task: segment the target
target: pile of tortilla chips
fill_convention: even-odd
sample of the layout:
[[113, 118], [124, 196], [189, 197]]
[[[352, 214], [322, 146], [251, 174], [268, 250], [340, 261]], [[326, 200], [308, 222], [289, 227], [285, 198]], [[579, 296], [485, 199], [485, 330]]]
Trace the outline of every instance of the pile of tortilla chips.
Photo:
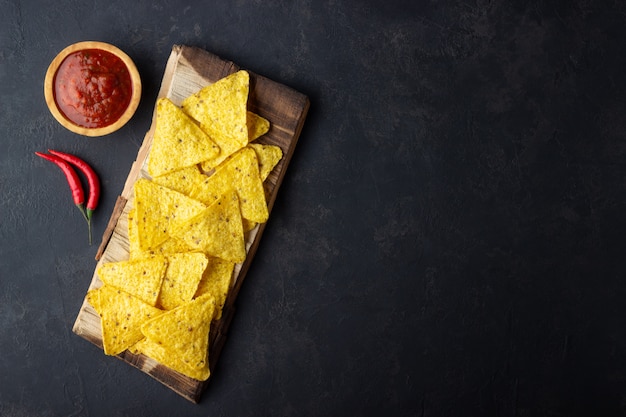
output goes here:
[[234, 267], [246, 259], [245, 235], [258, 224], [268, 220], [268, 212], [264, 182], [283, 155], [280, 147], [251, 142], [266, 133], [271, 125], [267, 120], [247, 110], [249, 75], [244, 71], [238, 71], [204, 88], [184, 100], [180, 107], [166, 98], [158, 99], [156, 110], [156, 125], [146, 167], [151, 178], [139, 178], [134, 185], [134, 196], [128, 216], [129, 260], [101, 264], [96, 272], [104, 285], [88, 292], [87, 299], [101, 317], [103, 349], [106, 355], [117, 355], [127, 350], [134, 353], [141, 353], [181, 373], [197, 380], [206, 380], [209, 376], [209, 332], [212, 320], [219, 320], [230, 288]]

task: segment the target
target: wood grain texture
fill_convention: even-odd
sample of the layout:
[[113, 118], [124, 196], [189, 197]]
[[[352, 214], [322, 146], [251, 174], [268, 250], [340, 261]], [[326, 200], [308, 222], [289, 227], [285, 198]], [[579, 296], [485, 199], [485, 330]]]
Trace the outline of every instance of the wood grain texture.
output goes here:
[[[280, 146], [284, 156], [266, 181], [268, 209], [271, 213], [278, 190], [294, 151], [309, 108], [309, 101], [306, 96], [290, 88], [266, 78], [250, 72], [250, 90], [249, 109], [269, 120], [271, 124], [269, 132], [256, 141]], [[185, 97], [239, 69], [233, 62], [227, 61], [199, 48], [175, 45], [167, 63], [158, 97], [168, 97], [178, 106]], [[152, 140], [155, 124], [155, 117], [134, 162], [105, 232], [98, 252], [96, 270], [102, 263], [125, 260], [129, 258], [128, 223], [128, 213], [133, 203], [133, 184], [140, 178], [149, 178], [146, 168], [146, 162]], [[235, 310], [234, 303], [261, 239], [265, 224], [260, 224], [246, 235], [247, 260], [235, 267], [232, 280], [232, 288], [226, 301], [221, 319], [212, 323], [210, 334], [209, 357], [210, 369], [214, 368], [226, 339], [228, 329]], [[198, 403], [209, 381], [197, 381], [176, 372], [142, 355], [134, 355], [127, 351], [117, 357], [144, 372], [190, 401]], [[74, 333], [102, 348], [102, 338], [99, 316], [88, 302], [84, 299], [73, 328]], [[89, 289], [96, 288], [102, 285], [95, 271]]]

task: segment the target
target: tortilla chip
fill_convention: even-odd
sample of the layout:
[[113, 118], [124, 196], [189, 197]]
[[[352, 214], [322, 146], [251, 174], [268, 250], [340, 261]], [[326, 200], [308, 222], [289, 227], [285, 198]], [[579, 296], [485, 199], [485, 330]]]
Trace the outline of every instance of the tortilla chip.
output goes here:
[[148, 171], [151, 176], [158, 176], [214, 158], [220, 153], [220, 149], [200, 127], [178, 107], [167, 98], [161, 98], [157, 100], [156, 111], [156, 125], [148, 160]]
[[220, 148], [220, 154], [215, 157], [205, 158], [209, 167], [215, 167], [231, 154], [245, 146], [248, 142], [247, 109], [247, 102], [249, 90], [249, 75], [246, 71], [240, 70], [221, 79], [183, 100], [182, 107], [183, 111], [197, 121], [203, 129]]
[[128, 229], [129, 249], [129, 259], [141, 258], [146, 257], [150, 255], [149, 253], [144, 254], [140, 247], [139, 242], [139, 237], [137, 232], [136, 211], [134, 207], [129, 210], [127, 220]]
[[151, 306], [155, 306], [161, 287], [162, 282], [167, 268], [167, 260], [162, 256], [155, 256], [144, 259], [104, 263], [97, 270], [97, 274], [103, 283], [122, 290], [140, 299]]
[[232, 275], [235, 263], [215, 257], [209, 257], [207, 267], [201, 281], [198, 285], [195, 297], [199, 297], [208, 294], [214, 297], [216, 305], [215, 315], [214, 318], [217, 319], [221, 318], [222, 309], [232, 284]]
[[168, 255], [179, 253], [190, 252], [194, 249], [190, 247], [183, 242], [178, 239], [170, 237], [164, 242], [153, 251], [157, 254]]
[[143, 354], [155, 360], [161, 364], [191, 378], [201, 381], [204, 381], [208, 379], [210, 375], [208, 357], [204, 364], [200, 367], [193, 367], [186, 363], [174, 353], [155, 342], [144, 338], [137, 343], [133, 348], [135, 352]]
[[199, 282], [202, 278], [208, 263], [206, 255], [199, 253], [178, 253], [167, 256], [168, 264], [162, 284], [160, 294], [156, 304], [163, 309], [170, 310], [192, 300], [197, 290]]
[[128, 234], [129, 232], [129, 260], [145, 259], [155, 255], [167, 255], [188, 252], [193, 250], [183, 242], [177, 239], [169, 237], [154, 249], [142, 251], [139, 245], [138, 237], [136, 231], [137, 227], [133, 208], [129, 213]]
[[242, 221], [244, 233], [245, 233], [249, 232], [255, 228], [258, 223], [255, 222], [247, 219], [242, 218]]
[[242, 217], [253, 222], [262, 223], [267, 221], [269, 215], [263, 185], [259, 173], [259, 166], [255, 151], [251, 148], [245, 148], [239, 151], [217, 169], [213, 174], [197, 185], [191, 194], [193, 198], [207, 204], [211, 204], [223, 195], [229, 189], [234, 188], [239, 198]]
[[260, 176], [262, 181], [265, 181], [271, 172], [281, 159], [282, 159], [283, 153], [281, 148], [275, 145], [268, 145], [255, 143], [247, 145], [253, 149], [254, 149], [258, 160]]
[[248, 142], [255, 140], [269, 131], [270, 125], [268, 120], [252, 112], [248, 111], [247, 114]]
[[146, 322], [141, 326], [141, 331], [147, 339], [162, 346], [185, 363], [194, 368], [200, 368], [207, 364], [209, 332], [215, 306], [215, 301], [211, 295], [205, 295], [174, 309], [164, 313], [152, 320]]
[[134, 205], [136, 210], [135, 215], [137, 223], [137, 231], [140, 249], [144, 251], [156, 248], [170, 237], [168, 232], [171, 227], [185, 222], [205, 209], [205, 205], [182, 194], [159, 185], [149, 180], [141, 178], [134, 184]]
[[[270, 126], [270, 122], [266, 119], [252, 112], [248, 111], [247, 114], [247, 120], [248, 134], [249, 138], [248, 142], [252, 142], [269, 131]], [[216, 162], [220, 162], [223, 158], [219, 161], [205, 161], [200, 164], [203, 171], [208, 172], [215, 168], [216, 168]]]
[[100, 309], [100, 299], [99, 294], [100, 296], [100, 291], [96, 291], [95, 289], [93, 290], [89, 290], [86, 295], [86, 299], [91, 306], [92, 306], [97, 313]]
[[185, 223], [180, 223], [171, 229], [172, 236], [181, 240], [189, 246], [210, 256], [214, 256], [234, 262], [242, 262], [246, 255], [242, 223], [237, 194], [234, 190], [230, 190], [203, 211]]
[[129, 247], [129, 259], [131, 260], [148, 258], [154, 255], [166, 255], [178, 253], [190, 252], [192, 249], [183, 242], [169, 236], [164, 242], [160, 244], [154, 249], [142, 251], [140, 247], [137, 229], [137, 225], [135, 212], [135, 208], [130, 208], [128, 215], [128, 225]]
[[153, 182], [160, 185], [183, 194], [189, 196], [193, 188], [195, 187], [197, 183], [202, 182], [206, 176], [202, 174], [197, 165], [193, 165], [158, 177], [153, 177]]
[[89, 301], [99, 314], [101, 319], [103, 348], [106, 355], [117, 355], [134, 345], [144, 337], [140, 327], [147, 321], [162, 314], [162, 311], [119, 289], [106, 285], [96, 289], [90, 290], [87, 295]]

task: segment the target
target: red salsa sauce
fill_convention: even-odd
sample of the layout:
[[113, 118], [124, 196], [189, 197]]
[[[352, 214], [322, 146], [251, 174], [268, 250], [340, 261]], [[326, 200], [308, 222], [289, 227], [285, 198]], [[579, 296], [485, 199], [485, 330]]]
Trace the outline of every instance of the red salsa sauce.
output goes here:
[[132, 83], [130, 74], [127, 67], [121, 59], [109, 52], [97, 49], [89, 49], [72, 53], [65, 58], [57, 70], [54, 81], [54, 90], [55, 100], [60, 111], [71, 122], [79, 126], [87, 128], [100, 128], [108, 126], [118, 120], [129, 105], [132, 94]]

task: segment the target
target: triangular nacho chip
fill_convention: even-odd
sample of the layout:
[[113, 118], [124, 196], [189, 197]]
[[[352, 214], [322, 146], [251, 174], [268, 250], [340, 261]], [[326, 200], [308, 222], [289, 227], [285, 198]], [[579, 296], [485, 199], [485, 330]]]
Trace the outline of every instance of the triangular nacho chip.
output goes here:
[[159, 344], [193, 368], [199, 368], [205, 365], [207, 360], [209, 331], [214, 312], [215, 302], [212, 296], [208, 295], [197, 298], [192, 301], [165, 313], [152, 320], [145, 322], [141, 328], [141, 332], [151, 341]]
[[279, 146], [256, 143], [250, 143], [248, 146], [254, 149], [258, 160], [260, 176], [262, 181], [265, 181], [274, 168], [282, 158], [283, 154], [282, 150]]
[[135, 352], [143, 354], [153, 359], [163, 365], [193, 379], [200, 381], [204, 381], [208, 379], [210, 374], [208, 358], [202, 366], [198, 367], [193, 367], [186, 363], [174, 353], [155, 342], [144, 338], [137, 343], [133, 348]]
[[161, 98], [157, 101], [156, 110], [156, 125], [148, 160], [148, 171], [151, 176], [158, 176], [211, 159], [220, 153], [219, 148], [199, 126], [176, 105], [166, 98]]
[[141, 331], [141, 326], [150, 319], [162, 314], [162, 311], [119, 289], [105, 285], [97, 289], [90, 290], [87, 295], [87, 299], [98, 313], [101, 319], [103, 348], [106, 355], [117, 355], [135, 344], [144, 337]]
[[255, 113], [248, 111], [247, 116], [248, 138], [249, 136], [248, 142], [255, 140], [269, 131], [270, 125], [269, 121]]
[[133, 206], [128, 212], [127, 219], [127, 227], [129, 243], [129, 259], [141, 258], [145, 257], [150, 254], [144, 254], [140, 247], [138, 234], [137, 227], [136, 214], [136, 210]]
[[154, 255], [164, 255], [187, 252], [191, 251], [191, 248], [179, 240], [169, 237], [163, 242], [153, 249], [143, 250], [140, 248], [139, 239], [137, 231], [137, 224], [135, 212], [135, 208], [133, 206], [128, 213], [128, 225], [129, 247], [129, 259], [131, 260], [147, 258]]
[[87, 292], [86, 299], [91, 306], [97, 311], [98, 311], [100, 306], [99, 297], [99, 291], [94, 290], [90, 290]]
[[257, 225], [258, 223], [255, 222], [247, 219], [242, 218], [242, 219], [244, 234], [249, 232], [254, 229]]
[[187, 167], [152, 179], [154, 183], [168, 188], [183, 194], [189, 196], [192, 190], [196, 185], [198, 183], [203, 181], [206, 177], [200, 170], [197, 165], [192, 165], [194, 166]]
[[[251, 142], [255, 140], [269, 131], [270, 126], [270, 122], [266, 119], [252, 112], [248, 111], [247, 114], [247, 119], [249, 142]], [[216, 164], [225, 159], [223, 158], [216, 158], [215, 160], [202, 162], [200, 165], [203, 171], [208, 172], [216, 168]], [[238, 149], [233, 149], [233, 154], [236, 150]]]
[[210, 256], [214, 256], [234, 262], [242, 262], [246, 255], [242, 223], [237, 194], [234, 190], [230, 190], [203, 211], [186, 222], [177, 225], [171, 229], [171, 235], [190, 246]]
[[183, 223], [206, 208], [205, 205], [182, 194], [159, 185], [149, 180], [141, 178], [134, 185], [134, 203], [138, 237], [140, 249], [144, 251], [156, 248], [169, 238], [168, 232], [170, 228], [177, 224]]
[[208, 260], [205, 254], [188, 252], [172, 254], [167, 256], [168, 264], [162, 284], [160, 293], [156, 304], [163, 309], [170, 310], [192, 300], [208, 264]]
[[241, 209], [241, 216], [246, 219], [258, 223], [266, 222], [269, 215], [263, 185], [259, 172], [259, 166], [255, 151], [251, 148], [246, 147], [238, 152], [222, 164], [213, 174], [197, 185], [191, 194], [193, 198], [207, 204], [211, 204], [219, 198], [230, 188], [234, 188], [239, 198]]
[[235, 263], [215, 257], [209, 257], [207, 267], [199, 284], [198, 285], [195, 297], [199, 297], [206, 294], [210, 294], [214, 297], [216, 304], [215, 319], [220, 319], [223, 306], [231, 287], [232, 281], [232, 275]]
[[203, 129], [220, 148], [220, 154], [216, 157], [205, 159], [211, 167], [215, 167], [228, 156], [248, 144], [247, 107], [247, 102], [249, 90], [249, 75], [245, 70], [240, 70], [221, 79], [203, 88], [199, 91], [183, 100], [182, 107], [183, 111], [197, 121]]
[[151, 306], [155, 306], [167, 267], [167, 260], [162, 256], [154, 256], [149, 258], [143, 259], [103, 263], [97, 270], [97, 274], [103, 283], [122, 290], [140, 299]]

